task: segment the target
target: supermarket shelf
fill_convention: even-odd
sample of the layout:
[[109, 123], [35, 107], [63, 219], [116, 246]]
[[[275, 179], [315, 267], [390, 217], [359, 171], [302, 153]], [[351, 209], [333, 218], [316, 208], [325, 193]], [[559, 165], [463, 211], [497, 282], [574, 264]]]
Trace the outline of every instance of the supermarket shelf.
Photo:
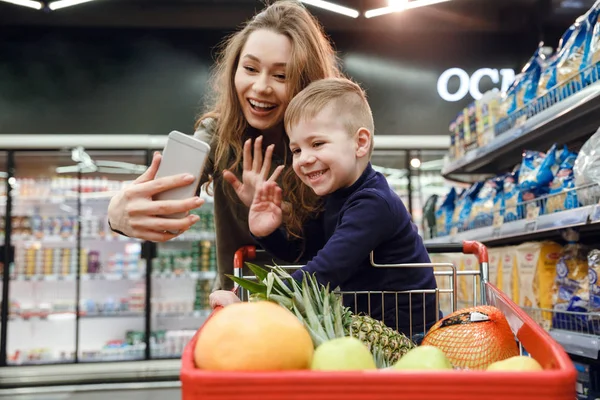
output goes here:
[[73, 400], [83, 398], [90, 398], [90, 396], [99, 396], [99, 393], [108, 392], [107, 396], [114, 395], [116, 391], [123, 396], [131, 396], [136, 399], [163, 398], [174, 398], [179, 396], [181, 384], [179, 381], [166, 381], [162, 382], [117, 383], [88, 384], [84, 385], [66, 385], [25, 388], [7, 389], [0, 390], [0, 398], [37, 400], [46, 399], [68, 399]]
[[187, 271], [189, 272], [177, 273], [171, 272], [157, 273], [153, 273], [153, 278], [162, 279], [180, 279], [203, 280], [210, 280], [215, 279], [217, 275], [216, 271]]
[[[80, 277], [81, 281], [108, 281], [131, 280], [140, 280], [145, 277], [145, 273], [99, 273], [97, 274], [81, 274]], [[74, 274], [63, 275], [51, 274], [47, 275], [37, 274], [32, 276], [22, 275], [18, 275], [13, 279], [16, 281], [46, 282], [67, 281], [76, 281], [76, 275]]]
[[118, 311], [114, 312], [98, 312], [92, 313], [84, 312], [80, 312], [80, 319], [90, 319], [113, 318], [142, 318], [145, 316], [144, 312], [133, 312]]
[[[159, 273], [154, 273], [152, 278], [172, 280], [186, 279], [195, 280], [210, 280], [215, 279], [217, 275], [216, 271], [189, 271], [180, 273], [171, 272]], [[136, 281], [146, 278], [144, 273], [100, 273], [96, 274], [80, 274], [81, 281], [114, 281], [129, 280]], [[75, 274], [61, 275], [53, 274], [47, 275], [37, 274], [35, 275], [18, 275], [12, 279], [16, 281], [31, 282], [73, 282], [77, 279]]]
[[179, 236], [172, 239], [168, 242], [164, 243], [174, 242], [187, 241], [187, 242], [192, 241], [215, 241], [215, 232], [206, 231], [202, 232], [203, 231], [195, 232], [194, 231], [190, 232], [189, 231], [184, 233]]
[[452, 178], [453, 175], [481, 173], [489, 173], [496, 174], [500, 171], [508, 170], [521, 161], [523, 148], [546, 151], [553, 142], [563, 143], [567, 139], [571, 142], [581, 139], [598, 129], [599, 121], [597, 112], [600, 108], [600, 81], [551, 106], [530, 118], [523, 125], [511, 129], [496, 137], [493, 141], [486, 145], [468, 152], [462, 158], [447, 165], [442, 172], [443, 176]]
[[[13, 243], [28, 246], [39, 245], [68, 244], [72, 247], [76, 247], [77, 238], [74, 236], [61, 237], [63, 236], [45, 236], [38, 238], [31, 237], [31, 235], [14, 235], [10, 238]], [[104, 237], [96, 236], [81, 236], [82, 241], [92, 241], [114, 243], [118, 242], [127, 243], [142, 243], [143, 241], [139, 239], [127, 237], [119, 235], [108, 235]]]
[[10, 367], [0, 369], [1, 373], [0, 387], [7, 388], [48, 385], [96, 383], [175, 380], [179, 377], [180, 359], [171, 360], [156, 360], [127, 362], [85, 363], [77, 364], [28, 366]]
[[425, 244], [456, 243], [468, 240], [477, 240], [487, 244], [501, 244], [520, 243], [524, 241], [544, 237], [552, 237], [560, 234], [560, 230], [571, 228], [578, 228], [585, 227], [593, 231], [600, 230], [600, 205], [594, 205], [543, 215], [541, 215], [534, 219], [525, 219], [504, 223], [500, 226], [491, 226], [464, 231], [452, 236], [445, 236], [425, 240]]
[[198, 311], [186, 312], [155, 312], [151, 315], [154, 317], [161, 318], [191, 318], [206, 319], [210, 314], [213, 310], [196, 310]]
[[572, 355], [584, 357], [596, 360], [599, 360], [600, 344], [600, 337], [595, 335], [585, 334], [563, 330], [550, 330], [550, 334], [564, 349], [568, 353]]

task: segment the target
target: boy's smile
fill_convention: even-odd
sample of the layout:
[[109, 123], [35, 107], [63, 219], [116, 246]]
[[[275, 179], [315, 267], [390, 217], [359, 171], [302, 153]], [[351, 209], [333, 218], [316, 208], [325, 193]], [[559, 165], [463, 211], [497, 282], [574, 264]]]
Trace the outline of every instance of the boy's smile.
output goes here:
[[304, 183], [313, 189], [317, 195], [322, 196], [332, 193], [339, 189], [351, 186], [362, 174], [364, 166], [357, 154], [357, 143], [356, 136], [349, 134], [340, 117], [340, 113], [332, 106], [328, 106], [321, 111], [313, 118], [303, 119], [293, 126], [288, 133], [290, 140], [290, 148], [293, 154], [293, 168], [295, 172]]

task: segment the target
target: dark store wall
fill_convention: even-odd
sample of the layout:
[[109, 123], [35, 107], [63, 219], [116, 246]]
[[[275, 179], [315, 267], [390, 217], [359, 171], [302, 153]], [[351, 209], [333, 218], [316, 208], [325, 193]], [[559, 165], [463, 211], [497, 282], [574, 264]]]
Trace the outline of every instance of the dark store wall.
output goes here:
[[[1, 29], [0, 52], [0, 133], [97, 134], [163, 134], [175, 129], [191, 133], [194, 117], [201, 111], [215, 45], [226, 32], [177, 30], [163, 31], [158, 30], [24, 29]], [[520, 68], [533, 52], [537, 42], [536, 37], [495, 35], [460, 35], [385, 37], [332, 32], [332, 37], [340, 54], [346, 72], [367, 90], [375, 116], [378, 134], [445, 134], [450, 120], [471, 100], [470, 95], [458, 102], [446, 102], [437, 94], [437, 81], [442, 71], [454, 67], [464, 68], [469, 74], [480, 68]], [[481, 85], [482, 91], [491, 88], [491, 81], [485, 77]], [[459, 83], [456, 78], [450, 81], [449, 90], [455, 92]]]

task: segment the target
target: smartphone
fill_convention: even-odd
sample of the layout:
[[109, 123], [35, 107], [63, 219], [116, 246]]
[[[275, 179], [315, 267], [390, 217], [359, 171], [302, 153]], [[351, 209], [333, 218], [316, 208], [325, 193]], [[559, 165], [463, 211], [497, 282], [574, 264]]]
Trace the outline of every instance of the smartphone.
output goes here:
[[[181, 200], [193, 197], [198, 193], [199, 184], [210, 149], [210, 145], [194, 137], [177, 131], [172, 131], [168, 136], [167, 142], [162, 154], [162, 159], [158, 170], [155, 179], [186, 173], [192, 174], [195, 178], [193, 183], [185, 186], [172, 189], [157, 194], [152, 198], [155, 200]], [[163, 215], [161, 216], [168, 218], [184, 218], [188, 213], [186, 212]]]

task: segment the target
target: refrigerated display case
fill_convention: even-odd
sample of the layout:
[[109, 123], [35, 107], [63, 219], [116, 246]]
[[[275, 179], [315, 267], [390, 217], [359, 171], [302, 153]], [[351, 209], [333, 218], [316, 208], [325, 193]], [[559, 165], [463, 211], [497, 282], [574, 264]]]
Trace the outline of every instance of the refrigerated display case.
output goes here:
[[199, 222], [191, 229], [173, 240], [158, 244], [156, 256], [152, 261], [152, 331], [150, 345], [151, 358], [155, 359], [180, 357], [187, 343], [210, 314], [210, 306], [207, 298], [212, 289], [216, 275], [216, 255], [213, 210], [211, 199], [207, 202], [202, 208], [194, 211], [200, 218]]

